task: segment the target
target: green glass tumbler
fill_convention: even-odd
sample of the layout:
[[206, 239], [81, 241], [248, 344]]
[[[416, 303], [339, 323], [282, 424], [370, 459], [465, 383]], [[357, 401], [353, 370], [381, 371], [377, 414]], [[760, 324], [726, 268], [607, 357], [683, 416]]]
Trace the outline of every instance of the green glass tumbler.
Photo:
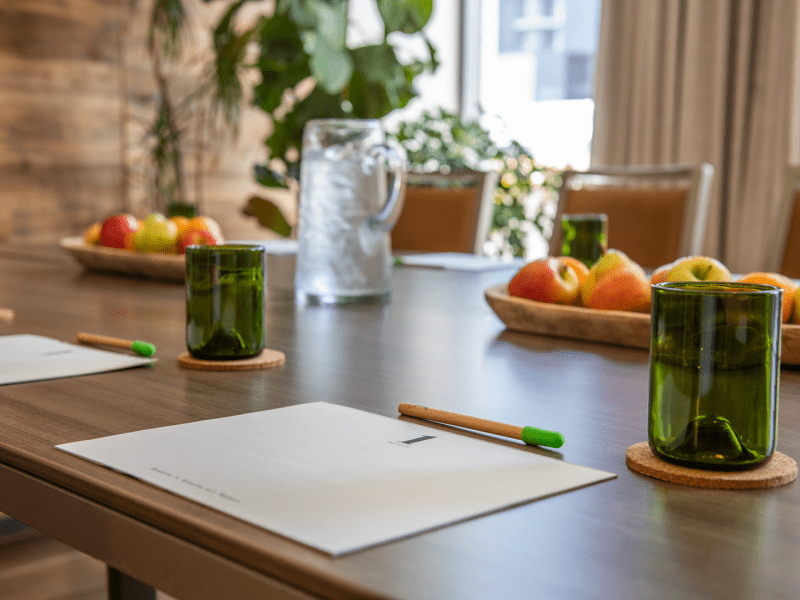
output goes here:
[[195, 358], [207, 360], [228, 360], [248, 358], [258, 355], [265, 347], [265, 290], [264, 286], [265, 250], [261, 245], [213, 245], [189, 246], [186, 250], [186, 288], [187, 310], [186, 335], [188, 352]]
[[562, 235], [562, 255], [576, 258], [590, 268], [598, 259], [604, 255], [608, 247], [607, 232], [607, 223], [608, 219], [606, 214], [564, 214], [561, 219]]
[[182, 216], [182, 217], [191, 218], [197, 216], [196, 206], [192, 204], [175, 201], [168, 203], [167, 210], [167, 217]]
[[742, 470], [756, 467], [770, 459], [776, 446], [777, 433], [781, 340], [782, 290], [770, 285], [708, 282], [674, 282], [653, 285], [652, 296], [648, 428], [648, 442], [654, 454], [666, 461], [688, 467], [712, 470]]

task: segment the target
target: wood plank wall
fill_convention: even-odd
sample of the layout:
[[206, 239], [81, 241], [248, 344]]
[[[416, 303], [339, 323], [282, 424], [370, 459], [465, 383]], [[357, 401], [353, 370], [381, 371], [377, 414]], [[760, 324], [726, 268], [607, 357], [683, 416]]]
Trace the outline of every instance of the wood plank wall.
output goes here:
[[[129, 211], [141, 218], [155, 207], [149, 189], [150, 173], [143, 138], [144, 127], [153, 120], [155, 83], [145, 45], [148, 12], [153, 0], [41, 0], [0, 0], [0, 244], [52, 243], [63, 236], [80, 234], [88, 225], [115, 212]], [[202, 211], [219, 221], [228, 238], [269, 238], [271, 234], [239, 211], [249, 195], [265, 191], [252, 181], [252, 165], [262, 159], [263, 140], [269, 128], [267, 117], [251, 107], [243, 113], [240, 138], [207, 140], [204, 162], [207, 172], [200, 204]], [[223, 4], [187, 0], [195, 33], [187, 41], [184, 64], [170, 74], [179, 89], [197, 79], [199, 66], [208, 55], [209, 31]], [[294, 211], [290, 197], [279, 198], [289, 213]], [[197, 161], [187, 160], [190, 174]], [[195, 188], [189, 185], [190, 199]]]

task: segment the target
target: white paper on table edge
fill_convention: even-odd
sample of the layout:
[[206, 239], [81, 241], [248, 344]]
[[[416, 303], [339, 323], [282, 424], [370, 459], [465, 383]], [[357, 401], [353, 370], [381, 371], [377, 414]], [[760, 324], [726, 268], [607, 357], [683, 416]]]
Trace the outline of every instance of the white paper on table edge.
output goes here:
[[[62, 450], [113, 469], [334, 556], [340, 556], [615, 478], [614, 474], [557, 460], [534, 452], [342, 406], [318, 402], [107, 437], [55, 446]], [[198, 448], [188, 448], [186, 434], [225, 432], [241, 449], [251, 442], [254, 430], [262, 437], [265, 418], [275, 426], [270, 441], [279, 444], [269, 451], [278, 454], [300, 439], [302, 452], [314, 445], [313, 464], [301, 466], [317, 468], [320, 456], [331, 460], [334, 456], [332, 431], [346, 431], [328, 429], [329, 424], [351, 421], [362, 438], [353, 441], [348, 433], [338, 438], [352, 441], [340, 449], [348, 461], [320, 467], [315, 479], [304, 479], [299, 470], [285, 475], [285, 481], [271, 480], [272, 489], [244, 490], [225, 486], [254, 485], [253, 473], [265, 467], [263, 458], [246, 451], [244, 455], [229, 456], [221, 467], [197, 461], [204, 449], [207, 455], [199, 460], [211, 460], [218, 452], [209, 453], [208, 437], [193, 437]], [[435, 457], [433, 444], [427, 444], [427, 455], [417, 454], [412, 475], [406, 474], [389, 493], [377, 493], [386, 483], [379, 477], [386, 474], [386, 463], [370, 466], [370, 479], [348, 481], [348, 466], [371, 460], [383, 451], [382, 460], [395, 460], [410, 448], [415, 452], [426, 445], [403, 443], [421, 435], [440, 439], [437, 452], [453, 456]], [[503, 473], [494, 460], [504, 468], [535, 468], [540, 476], [554, 467], [569, 477], [580, 477], [578, 482], [547, 487], [538, 493], [521, 490], [519, 474]], [[476, 469], [476, 463], [486, 463], [477, 481], [452, 479], [453, 465], [445, 461], [440, 472], [425, 473], [432, 459], [463, 461], [462, 467]], [[466, 501], [464, 497], [487, 492], [496, 495], [501, 484], [504, 498], [477, 499], [474, 506], [452, 508], [434, 503], [415, 509], [412, 504], [441, 493], [450, 506]], [[140, 456], [126, 457], [119, 444], [132, 440], [142, 446], [136, 451], [157, 456], [160, 467]], [[246, 494], [257, 494], [250, 502], [259, 504], [241, 511], [241, 498]], [[344, 520], [356, 515], [359, 520], [376, 511], [370, 522], [352, 524]], [[339, 491], [323, 503], [318, 491], [335, 489], [338, 483]], [[331, 514], [334, 502], [345, 503], [345, 513]], [[224, 481], [235, 468], [243, 469], [238, 480]], [[222, 469], [215, 480], [208, 480], [208, 468]], [[215, 497], [219, 489], [227, 499], [239, 499], [239, 505]], [[262, 510], [265, 503], [275, 506], [282, 515]], [[405, 465], [402, 460], [391, 468], [402, 471]], [[296, 435], [299, 422], [307, 435]], [[351, 504], [354, 494], [364, 505]], [[307, 504], [307, 511], [290, 514]], [[310, 426], [309, 416], [320, 421]], [[464, 450], [472, 454], [464, 461]], [[398, 519], [397, 512], [409, 512]], [[425, 475], [428, 483], [419, 481]], [[188, 456], [178, 457], [183, 450]]]

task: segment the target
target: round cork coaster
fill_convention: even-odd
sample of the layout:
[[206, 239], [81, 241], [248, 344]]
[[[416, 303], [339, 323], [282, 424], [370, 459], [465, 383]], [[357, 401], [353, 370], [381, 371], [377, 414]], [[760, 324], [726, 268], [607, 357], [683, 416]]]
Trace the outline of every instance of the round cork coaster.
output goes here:
[[762, 466], [747, 471], [715, 471], [690, 468], [672, 464], [664, 461], [654, 455], [647, 442], [640, 442], [629, 447], [626, 452], [626, 465], [632, 469], [647, 476], [683, 485], [717, 489], [759, 489], [775, 487], [787, 484], [795, 480], [798, 474], [797, 464], [795, 460], [779, 452], [774, 452], [772, 458]]
[[267, 369], [279, 366], [285, 364], [285, 354], [279, 351], [270, 349], [265, 349], [257, 356], [245, 359], [231, 360], [205, 360], [194, 358], [187, 351], [178, 356], [178, 364], [182, 367], [189, 369], [200, 370], [225, 371], [235, 371]]

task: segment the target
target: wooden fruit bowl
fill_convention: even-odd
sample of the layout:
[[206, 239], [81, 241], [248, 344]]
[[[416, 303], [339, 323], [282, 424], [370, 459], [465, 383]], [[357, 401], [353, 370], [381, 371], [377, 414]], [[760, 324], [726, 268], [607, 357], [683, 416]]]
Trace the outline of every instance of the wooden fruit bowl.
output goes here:
[[[618, 345], [649, 350], [650, 336], [650, 314], [623, 311], [599, 310], [575, 306], [568, 306], [538, 302], [508, 295], [508, 284], [499, 284], [489, 288], [484, 292], [487, 303], [508, 329], [528, 333]], [[789, 365], [800, 365], [800, 325], [784, 324], [782, 328], [782, 344], [781, 363]]]
[[119, 273], [150, 278], [185, 282], [185, 257], [181, 254], [146, 253], [86, 244], [81, 237], [67, 237], [60, 240], [60, 246], [68, 252], [82, 265], [88, 270]]

